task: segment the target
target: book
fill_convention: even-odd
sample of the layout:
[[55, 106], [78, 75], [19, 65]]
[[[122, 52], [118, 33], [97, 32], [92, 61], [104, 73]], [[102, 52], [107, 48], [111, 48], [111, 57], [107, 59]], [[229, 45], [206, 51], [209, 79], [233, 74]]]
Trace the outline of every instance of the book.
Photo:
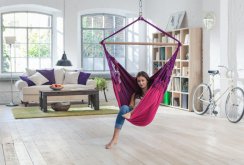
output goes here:
[[174, 37], [178, 40], [180, 40], [180, 34], [176, 34]]
[[163, 103], [166, 105], [170, 105], [171, 97], [171, 92], [167, 91], [166, 91], [163, 98]]
[[153, 42], [157, 43], [158, 42], [158, 38], [154, 38], [153, 41]]
[[157, 50], [156, 55], [156, 59], [154, 60], [159, 61], [159, 52]]
[[172, 85], [171, 87], [172, 82], [171, 84], [172, 80], [172, 78], [171, 78], [168, 85], [167, 90], [167, 91], [171, 91], [172, 89]]
[[182, 94], [182, 101], [181, 99], [182, 104], [181, 102], [182, 108], [188, 109], [188, 95], [186, 94]]
[[180, 91], [180, 78], [179, 77], [175, 77], [174, 80], [174, 91]]
[[154, 73], [158, 71], [159, 69], [158, 70], [159, 64], [158, 63], [154, 63], [153, 66], [153, 71]]
[[184, 44], [189, 44], [189, 34], [186, 34], [185, 37]]
[[189, 68], [187, 67], [182, 67], [182, 76], [183, 76], [187, 77], [189, 74]]
[[174, 40], [172, 38], [168, 38], [168, 43], [174, 43]]
[[173, 100], [173, 105], [175, 106], [179, 106], [179, 98], [178, 97], [174, 97]]
[[165, 60], [165, 47], [161, 47], [160, 50], [160, 58], [161, 60]]
[[182, 85], [181, 83], [182, 87], [182, 90], [180, 91], [184, 92], [188, 92], [188, 79], [187, 78], [183, 78], [182, 81]]
[[162, 43], [167, 43], [168, 41], [168, 37], [167, 36], [163, 36], [162, 39]]

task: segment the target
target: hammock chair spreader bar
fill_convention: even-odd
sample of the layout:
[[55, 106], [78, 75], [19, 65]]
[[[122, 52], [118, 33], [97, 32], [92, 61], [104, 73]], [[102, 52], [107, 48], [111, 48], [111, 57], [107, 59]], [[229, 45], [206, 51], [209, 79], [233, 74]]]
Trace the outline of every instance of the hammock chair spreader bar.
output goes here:
[[167, 43], [153, 42], [104, 42], [104, 44], [115, 45], [145, 45], [160, 46], [176, 46], [179, 44], [173, 43]]

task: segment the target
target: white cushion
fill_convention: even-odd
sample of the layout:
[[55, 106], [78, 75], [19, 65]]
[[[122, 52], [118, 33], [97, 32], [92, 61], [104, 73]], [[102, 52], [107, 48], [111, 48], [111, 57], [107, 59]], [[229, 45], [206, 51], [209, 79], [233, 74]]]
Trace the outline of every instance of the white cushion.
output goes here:
[[79, 75], [80, 72], [65, 72], [65, 75], [64, 84], [77, 84], [78, 83], [78, 79]]
[[25, 68], [27, 76], [31, 76], [35, 74], [36, 72], [37, 71], [32, 69], [26, 68]]
[[54, 71], [55, 79], [56, 84], [63, 84], [65, 73], [63, 68], [59, 69], [55, 69]]
[[28, 78], [37, 85], [41, 85], [47, 82], [49, 82], [49, 80], [43, 76], [43, 75], [38, 72], [35, 73], [35, 74], [29, 77]]

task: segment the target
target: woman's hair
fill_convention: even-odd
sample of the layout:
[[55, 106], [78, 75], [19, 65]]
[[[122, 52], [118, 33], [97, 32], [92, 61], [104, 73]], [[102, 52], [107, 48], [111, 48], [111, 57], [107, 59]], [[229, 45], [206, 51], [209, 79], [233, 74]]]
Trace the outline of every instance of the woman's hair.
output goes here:
[[[142, 71], [138, 72], [138, 73], [136, 77], [136, 82], [139, 76], [140, 77], [144, 77], [147, 81], [147, 88], [149, 89], [151, 84], [150, 81], [150, 79], [147, 73], [143, 71]], [[135, 93], [135, 98], [139, 98], [142, 97], [142, 93], [143, 95], [142, 90], [138, 85], [138, 87]]]

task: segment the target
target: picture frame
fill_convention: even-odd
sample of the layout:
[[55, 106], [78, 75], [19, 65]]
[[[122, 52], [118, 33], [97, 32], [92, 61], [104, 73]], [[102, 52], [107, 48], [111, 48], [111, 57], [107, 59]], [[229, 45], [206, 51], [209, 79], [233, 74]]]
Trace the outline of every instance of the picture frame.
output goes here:
[[174, 13], [170, 16], [170, 17], [167, 24], [166, 29], [167, 31], [171, 31], [172, 30], [181, 28], [182, 23], [185, 15], [186, 11], [182, 11]]

